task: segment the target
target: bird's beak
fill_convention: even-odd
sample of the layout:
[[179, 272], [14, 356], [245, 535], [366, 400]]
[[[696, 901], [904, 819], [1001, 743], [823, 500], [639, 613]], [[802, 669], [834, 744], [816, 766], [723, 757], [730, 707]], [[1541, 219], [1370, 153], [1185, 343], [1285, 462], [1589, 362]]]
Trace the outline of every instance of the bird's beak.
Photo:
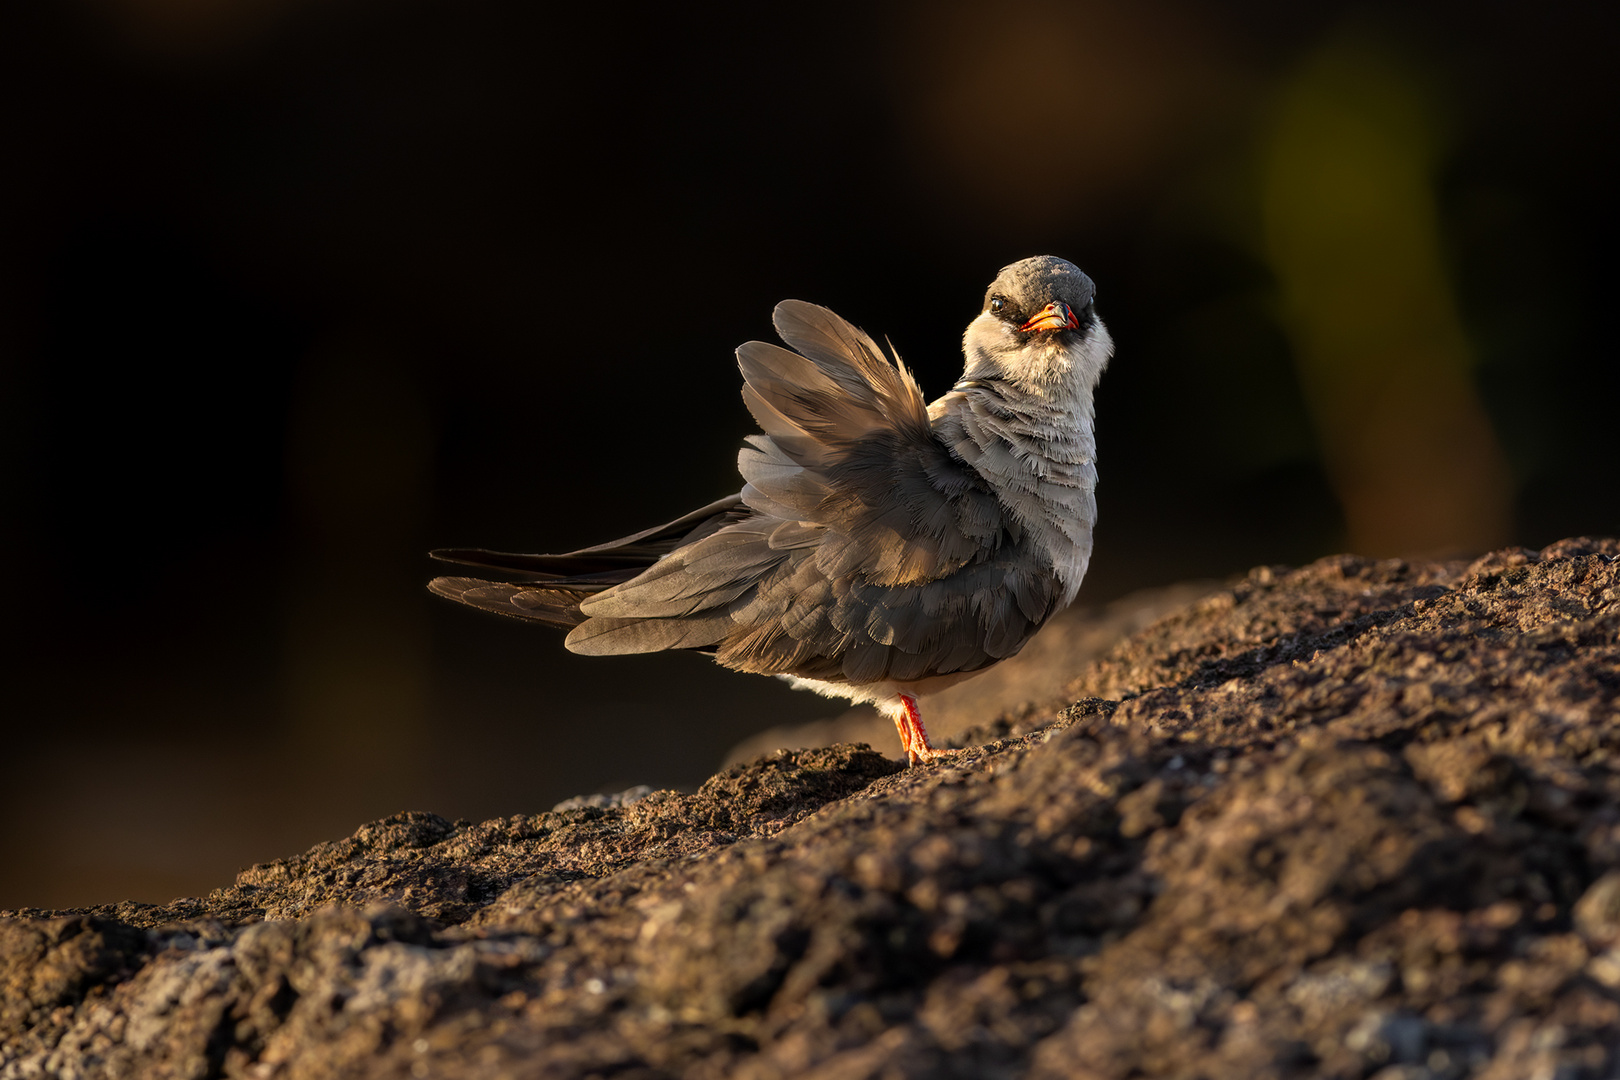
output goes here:
[[1040, 330], [1077, 329], [1079, 325], [1078, 320], [1069, 306], [1061, 302], [1055, 301], [1050, 303], [1032, 318], [1018, 328], [1025, 333]]

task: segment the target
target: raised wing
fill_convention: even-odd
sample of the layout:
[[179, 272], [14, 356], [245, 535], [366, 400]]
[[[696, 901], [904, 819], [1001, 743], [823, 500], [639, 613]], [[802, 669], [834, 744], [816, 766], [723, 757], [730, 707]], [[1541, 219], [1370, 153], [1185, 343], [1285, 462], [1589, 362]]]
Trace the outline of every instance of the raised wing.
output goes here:
[[581, 600], [585, 621], [569, 634], [568, 648], [591, 655], [675, 648], [713, 649], [720, 664], [744, 670], [864, 683], [973, 670], [1015, 653], [1053, 610], [1059, 593], [1047, 556], [1024, 545], [1024, 532], [983, 477], [935, 438], [920, 391], [903, 365], [887, 362], [872, 339], [827, 309], [789, 300], [776, 308], [775, 327], [795, 352], [755, 341], [738, 349], [746, 403], [765, 434], [751, 437], [738, 462], [747, 483], [740, 497], [754, 515], [676, 549], [635, 578]]
[[751, 437], [738, 466], [748, 484], [741, 494], [750, 507], [784, 519], [814, 522], [830, 529], [815, 555], [820, 568], [836, 577], [860, 568], [867, 580], [884, 585], [929, 581], [962, 566], [996, 538], [1001, 517], [994, 495], [933, 436], [921, 392], [903, 364], [889, 364], [869, 337], [825, 308], [790, 300], [776, 307], [777, 330], [799, 353], [755, 341], [737, 350], [745, 381], [744, 399], [766, 435]]

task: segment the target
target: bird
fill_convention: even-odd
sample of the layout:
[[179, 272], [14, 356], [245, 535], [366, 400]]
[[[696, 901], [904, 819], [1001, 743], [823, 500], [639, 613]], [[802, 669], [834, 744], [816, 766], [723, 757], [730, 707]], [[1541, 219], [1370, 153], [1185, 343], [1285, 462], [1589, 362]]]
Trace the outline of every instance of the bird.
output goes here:
[[476, 608], [566, 629], [569, 651], [596, 656], [693, 649], [729, 669], [781, 677], [797, 687], [876, 706], [896, 724], [906, 761], [913, 766], [956, 752], [932, 746], [917, 701], [1016, 655], [1044, 623], [1074, 600], [1088, 567], [1097, 515], [1093, 392], [1115, 350], [1095, 307], [1095, 284], [1077, 265], [1050, 255], [1017, 260], [999, 271], [963, 336], [964, 372], [948, 393], [929, 404], [897, 351], [887, 358], [871, 337], [825, 307], [790, 299], [775, 306], [773, 325], [787, 348], [753, 340], [736, 349], [744, 402], [761, 429], [738, 453], [743, 489], [661, 526], [560, 555], [532, 555], [453, 547], [430, 552], [433, 559], [521, 576], [508, 582], [446, 575], [429, 582], [431, 592]]

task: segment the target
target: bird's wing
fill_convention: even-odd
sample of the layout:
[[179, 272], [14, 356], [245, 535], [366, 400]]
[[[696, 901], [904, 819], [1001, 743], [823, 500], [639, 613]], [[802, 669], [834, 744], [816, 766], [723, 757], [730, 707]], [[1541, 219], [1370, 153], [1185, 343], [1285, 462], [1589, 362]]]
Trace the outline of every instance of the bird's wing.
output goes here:
[[757, 515], [682, 546], [636, 577], [581, 601], [586, 620], [567, 639], [570, 650], [593, 654], [642, 652], [673, 648], [711, 648], [727, 667], [861, 683], [975, 669], [1014, 653], [1051, 612], [1057, 593], [1050, 567], [1022, 545], [1023, 531], [981, 476], [934, 437], [921, 393], [904, 366], [889, 363], [869, 337], [827, 309], [789, 300], [775, 309], [777, 331], [797, 352], [754, 341], [738, 349], [746, 403], [763, 430], [738, 457], [746, 485], [740, 497]]
[[737, 350], [745, 381], [744, 399], [763, 430], [739, 456], [739, 467], [748, 483], [741, 495], [752, 508], [781, 518], [824, 526], [829, 532], [816, 547], [817, 566], [835, 578], [859, 570], [868, 582], [885, 585], [933, 581], [981, 556], [986, 548], [1002, 542], [1009, 523], [996, 497], [978, 473], [953, 456], [932, 432], [925, 402], [913, 378], [900, 362], [888, 363], [870, 337], [825, 308], [790, 300], [776, 307], [775, 322], [779, 333], [798, 353], [755, 341]]

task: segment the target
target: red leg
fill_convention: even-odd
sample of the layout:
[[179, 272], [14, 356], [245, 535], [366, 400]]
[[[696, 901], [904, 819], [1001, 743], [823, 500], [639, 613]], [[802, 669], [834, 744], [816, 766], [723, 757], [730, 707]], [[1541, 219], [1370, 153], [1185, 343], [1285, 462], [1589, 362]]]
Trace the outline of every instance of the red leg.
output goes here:
[[916, 762], [916, 757], [912, 750], [912, 737], [908, 711], [903, 711], [895, 715], [895, 722], [903, 750], [907, 756], [909, 762]]
[[950, 753], [932, 747], [915, 698], [902, 692], [899, 696], [903, 711], [896, 718], [896, 724], [900, 732], [901, 742], [911, 764], [932, 760]]

